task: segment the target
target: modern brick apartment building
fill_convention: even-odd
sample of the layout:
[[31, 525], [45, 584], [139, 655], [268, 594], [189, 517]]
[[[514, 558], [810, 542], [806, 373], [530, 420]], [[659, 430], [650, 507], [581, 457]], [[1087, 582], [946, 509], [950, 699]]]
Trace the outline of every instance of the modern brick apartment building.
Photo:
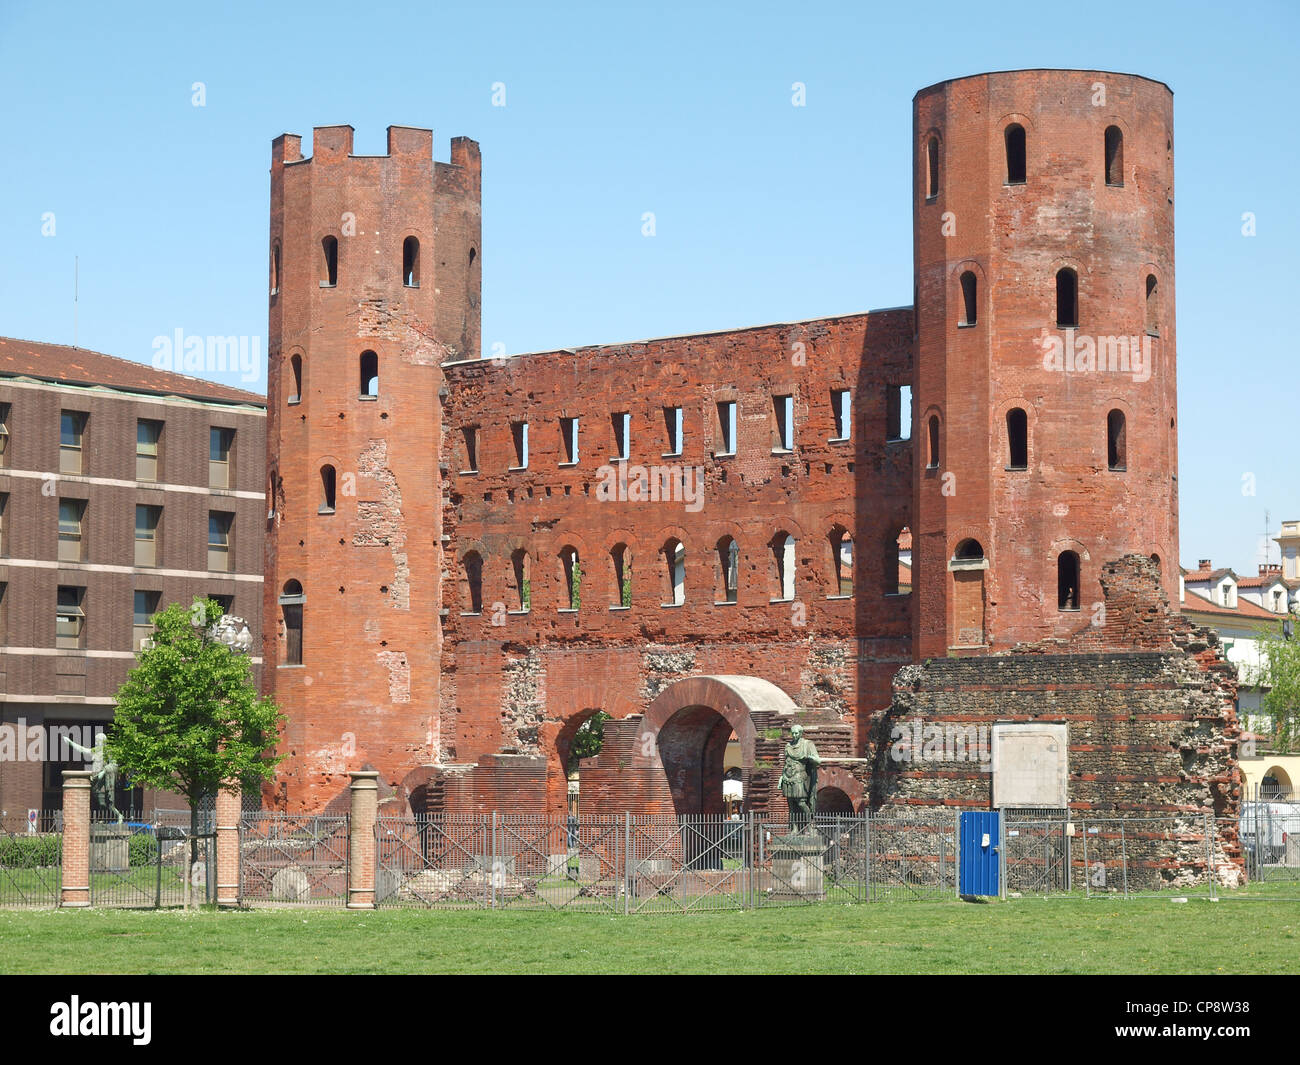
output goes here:
[[580, 770], [585, 812], [720, 813], [724, 750], [738, 742], [747, 808], [778, 817], [781, 739], [799, 719], [823, 752], [827, 805], [855, 809], [897, 802], [982, 806], [991, 802], [989, 766], [930, 758], [918, 726], [905, 759], [891, 737], [901, 716], [920, 714], [928, 727], [1030, 727], [1069, 789], [1047, 805], [1126, 810], [1230, 809], [1236, 797], [1234, 683], [1213, 634], [1195, 633], [1170, 609], [1178, 579], [1172, 92], [1158, 80], [1094, 70], [1019, 70], [949, 80], [918, 91], [913, 101], [914, 306], [710, 333], [490, 359], [479, 358], [481, 153], [473, 140], [453, 139], [450, 162], [434, 162], [431, 131], [391, 127], [386, 156], [354, 156], [351, 127], [317, 127], [310, 157], [295, 134], [275, 139], [271, 162], [268, 449], [272, 501], [265, 584], [265, 684], [289, 717], [275, 801], [298, 810], [345, 802], [349, 769], [377, 768], [383, 802], [420, 813], [563, 812], [574, 733], [599, 710], [609, 714], [603, 752]]
[[[258, 647], [265, 520], [265, 404], [256, 394], [107, 355], [59, 345], [0, 338], [0, 682], [0, 724], [30, 729], [110, 722], [115, 700], [153, 613], [174, 601], [189, 604], [195, 596], [211, 596], [249, 623]], [[12, 818], [34, 808], [58, 808], [61, 770], [72, 763], [54, 758], [35, 762], [20, 756], [0, 761], [0, 809]], [[176, 799], [122, 792], [118, 801], [137, 808], [179, 804]]]

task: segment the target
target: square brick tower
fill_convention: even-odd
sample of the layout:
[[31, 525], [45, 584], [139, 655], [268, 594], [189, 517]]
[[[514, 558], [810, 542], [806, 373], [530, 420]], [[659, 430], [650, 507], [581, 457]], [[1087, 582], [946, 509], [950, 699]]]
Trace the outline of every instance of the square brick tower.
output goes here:
[[302, 157], [300, 136], [286, 134], [274, 140], [271, 173], [267, 530], [263, 630], [264, 686], [290, 718], [280, 752], [286, 755], [272, 801], [296, 809], [321, 809], [347, 789], [347, 769], [433, 761], [438, 753], [442, 547], [442, 492], [439, 465], [441, 363], [478, 356], [480, 329], [481, 168], [478, 144], [466, 138], [453, 139], [450, 164], [433, 161], [432, 131], [390, 126], [386, 156], [354, 156], [351, 126], [316, 127], [311, 158]]

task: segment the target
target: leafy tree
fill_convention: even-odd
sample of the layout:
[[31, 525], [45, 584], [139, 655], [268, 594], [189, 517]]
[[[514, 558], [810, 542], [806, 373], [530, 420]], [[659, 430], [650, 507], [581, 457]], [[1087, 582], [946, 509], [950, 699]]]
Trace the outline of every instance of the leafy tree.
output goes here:
[[580, 759], [594, 756], [600, 752], [603, 746], [603, 736], [604, 724], [612, 716], [602, 711], [597, 711], [577, 728], [570, 750], [568, 771], [576, 770]]
[[[118, 693], [115, 719], [105, 745], [108, 754], [136, 785], [176, 792], [186, 797], [191, 810], [191, 835], [197, 834], [199, 801], [236, 782], [248, 790], [271, 778], [280, 758], [269, 754], [284, 718], [273, 701], [257, 696], [248, 659], [217, 638], [222, 609], [215, 601], [196, 598], [190, 611], [175, 602], [154, 616], [154, 633]], [[191, 846], [191, 863], [197, 860], [197, 841]]]
[[1300, 639], [1285, 639], [1273, 633], [1260, 641], [1262, 664], [1260, 679], [1262, 685], [1268, 688], [1261, 701], [1261, 710], [1271, 717], [1274, 749], [1282, 754], [1294, 751], [1300, 736]]

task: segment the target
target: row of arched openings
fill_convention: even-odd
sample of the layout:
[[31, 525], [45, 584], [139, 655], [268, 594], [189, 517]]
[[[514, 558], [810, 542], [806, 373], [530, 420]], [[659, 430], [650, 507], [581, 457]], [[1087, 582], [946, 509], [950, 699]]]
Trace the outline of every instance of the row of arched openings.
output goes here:
[[[1059, 269], [1055, 277], [1056, 299], [1056, 323], [1058, 327], [1077, 327], [1079, 323], [1079, 285], [1077, 272], [1073, 268], [1066, 267]], [[959, 279], [961, 294], [959, 327], [970, 327], [977, 324], [979, 316], [978, 280], [973, 270], [962, 271]], [[1147, 274], [1144, 283], [1145, 300], [1144, 305], [1144, 322], [1146, 334], [1159, 336], [1158, 280], [1154, 274]]]
[[[1028, 174], [1027, 155], [1027, 134], [1022, 124], [1014, 122], [1004, 127], [1005, 172], [1004, 185], [1019, 185], [1027, 183]], [[1104, 177], [1106, 186], [1119, 187], [1124, 186], [1123, 132], [1116, 124], [1105, 127], [1103, 138]], [[926, 147], [926, 199], [931, 200], [937, 197], [941, 181], [940, 166], [941, 143], [937, 135], [930, 135]]]
[[[358, 396], [362, 399], [377, 399], [379, 392], [379, 359], [377, 353], [372, 350], [366, 350], [361, 353], [358, 359]], [[301, 354], [295, 353], [289, 359], [289, 372], [287, 404], [294, 405], [301, 403], [304, 394], [304, 360]]]
[[[1028, 418], [1024, 408], [1012, 408], [1005, 414], [1006, 434], [1006, 470], [1019, 471], [1028, 469], [1029, 443]], [[1123, 471], [1127, 470], [1126, 416], [1123, 410], [1113, 409], [1108, 412], [1106, 426], [1107, 468], [1112, 471]], [[938, 414], [931, 414], [928, 419], [927, 446], [927, 469], [938, 469], [941, 463], [940, 420]]]
[[[337, 287], [339, 274], [339, 241], [337, 236], [330, 234], [323, 237], [321, 242], [320, 287]], [[417, 288], [420, 284], [420, 242], [416, 236], [408, 236], [403, 240], [401, 274], [403, 286]], [[282, 271], [280, 242], [276, 240], [272, 247], [270, 287], [270, 295], [277, 295], [281, 286]], [[477, 254], [476, 249], [470, 248], [468, 255], [468, 265], [472, 271]]]

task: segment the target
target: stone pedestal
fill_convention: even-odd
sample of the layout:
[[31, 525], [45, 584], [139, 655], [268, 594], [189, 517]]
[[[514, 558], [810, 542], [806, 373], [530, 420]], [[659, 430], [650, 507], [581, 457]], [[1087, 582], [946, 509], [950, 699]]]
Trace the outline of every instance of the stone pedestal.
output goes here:
[[771, 892], [774, 897], [820, 900], [825, 899], [824, 880], [824, 853], [827, 846], [820, 836], [813, 834], [802, 834], [772, 838], [770, 845], [772, 868]]
[[92, 872], [110, 872], [123, 873], [129, 871], [129, 842], [131, 833], [127, 828], [101, 824], [92, 827], [90, 841], [90, 868]]

